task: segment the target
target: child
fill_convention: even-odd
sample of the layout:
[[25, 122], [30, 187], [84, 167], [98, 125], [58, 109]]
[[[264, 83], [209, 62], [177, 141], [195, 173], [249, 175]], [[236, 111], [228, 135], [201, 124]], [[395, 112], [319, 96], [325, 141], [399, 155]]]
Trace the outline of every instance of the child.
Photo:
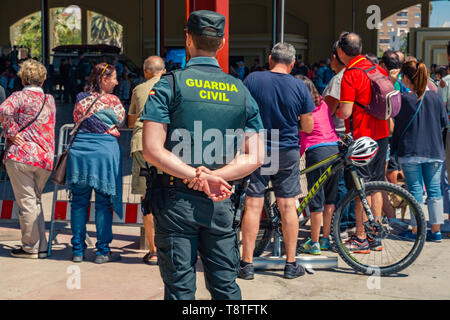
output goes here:
[[[314, 129], [310, 134], [300, 132], [300, 154], [306, 153], [306, 166], [307, 168], [322, 161], [335, 154], [339, 153], [338, 144], [339, 138], [337, 135], [333, 121], [327, 105], [318, 92], [312, 81], [306, 77], [299, 75], [296, 77], [304, 81], [310, 92], [316, 107], [312, 114], [314, 121]], [[338, 193], [338, 183], [340, 178], [340, 174], [335, 174], [327, 180], [325, 184], [311, 201], [309, 205], [311, 214], [311, 237], [303, 246], [303, 252], [311, 254], [320, 255], [322, 250], [331, 250], [331, 247], [329, 238], [331, 226], [331, 219], [335, 208], [334, 204]], [[327, 168], [323, 167], [306, 174], [309, 189], [310, 190]], [[320, 237], [320, 230], [322, 223], [322, 215], [323, 217], [323, 237]]]

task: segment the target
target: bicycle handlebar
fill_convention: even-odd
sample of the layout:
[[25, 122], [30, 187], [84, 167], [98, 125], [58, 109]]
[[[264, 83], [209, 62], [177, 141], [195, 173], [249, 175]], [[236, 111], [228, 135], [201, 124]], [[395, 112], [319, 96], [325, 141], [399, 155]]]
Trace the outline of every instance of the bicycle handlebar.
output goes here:
[[342, 142], [345, 147], [349, 147], [354, 141], [354, 139], [351, 133], [348, 134], [344, 134], [338, 133], [338, 137], [340, 138]]

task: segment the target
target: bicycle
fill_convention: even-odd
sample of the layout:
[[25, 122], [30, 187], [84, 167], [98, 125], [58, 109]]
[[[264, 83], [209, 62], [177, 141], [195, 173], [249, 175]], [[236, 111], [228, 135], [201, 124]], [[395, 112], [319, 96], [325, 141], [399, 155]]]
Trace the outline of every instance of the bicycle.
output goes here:
[[[331, 236], [334, 249], [347, 264], [355, 270], [367, 274], [375, 274], [384, 276], [396, 273], [406, 268], [416, 260], [424, 246], [426, 234], [426, 223], [424, 213], [420, 205], [407, 190], [397, 185], [385, 181], [369, 182], [364, 182], [358, 175], [352, 152], [356, 142], [351, 135], [343, 135], [341, 139], [338, 153], [312, 166], [301, 171], [301, 175], [323, 167], [328, 166], [324, 173], [308, 192], [307, 196], [302, 200], [297, 210], [300, 226], [308, 221], [309, 216], [304, 212], [311, 200], [323, 186], [330, 177], [343, 169], [350, 173], [353, 179], [354, 187], [338, 202], [332, 217]], [[372, 251], [368, 254], [355, 253], [347, 249], [344, 241], [341, 237], [341, 222], [345, 208], [358, 198], [362, 201], [363, 208], [368, 220], [363, 223], [366, 234], [373, 238], [380, 237], [383, 247], [381, 251]], [[271, 204], [268, 195], [274, 190], [267, 188], [259, 232], [255, 245], [254, 256], [260, 256], [267, 247], [276, 231], [278, 236], [282, 236], [281, 223], [281, 215], [276, 202]], [[391, 205], [383, 204], [383, 214], [380, 220], [375, 218], [366, 197], [378, 192], [382, 192], [393, 198], [398, 196], [409, 209], [410, 218], [415, 218], [417, 225], [417, 234], [416, 239], [410, 239], [403, 236], [409, 225], [396, 218], [398, 209]], [[236, 188], [233, 200], [235, 207], [235, 226], [239, 228], [244, 208], [245, 191], [250, 180], [246, 180]]]

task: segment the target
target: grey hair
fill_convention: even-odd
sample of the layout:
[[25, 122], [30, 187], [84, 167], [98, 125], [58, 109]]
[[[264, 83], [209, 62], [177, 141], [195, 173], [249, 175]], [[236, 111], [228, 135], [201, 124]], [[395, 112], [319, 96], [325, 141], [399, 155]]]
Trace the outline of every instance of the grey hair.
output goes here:
[[163, 59], [158, 56], [151, 56], [147, 58], [144, 63], [144, 69], [150, 71], [148, 72], [157, 73], [162, 72], [165, 68], [165, 64]]
[[296, 55], [296, 51], [293, 45], [285, 42], [283, 43], [278, 43], [272, 48], [271, 53], [271, 58], [274, 62], [289, 65], [294, 61], [295, 61]]

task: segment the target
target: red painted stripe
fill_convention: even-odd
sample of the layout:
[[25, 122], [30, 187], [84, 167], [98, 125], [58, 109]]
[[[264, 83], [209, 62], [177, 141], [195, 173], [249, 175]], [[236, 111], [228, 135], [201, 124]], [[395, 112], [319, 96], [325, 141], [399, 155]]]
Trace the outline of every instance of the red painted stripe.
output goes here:
[[91, 207], [93, 203], [94, 202], [90, 202], [89, 204], [88, 211], [88, 216], [87, 221], [91, 220], [90, 219]]
[[64, 201], [57, 201], [55, 204], [55, 209], [54, 216], [55, 220], [66, 220], [67, 214], [67, 210], [68, 202]]
[[0, 217], [3, 219], [10, 219], [12, 218], [12, 214], [14, 202], [13, 200], [3, 200], [1, 211], [1, 215]]
[[139, 204], [126, 204], [125, 221], [125, 223], [137, 223], [138, 205]]

